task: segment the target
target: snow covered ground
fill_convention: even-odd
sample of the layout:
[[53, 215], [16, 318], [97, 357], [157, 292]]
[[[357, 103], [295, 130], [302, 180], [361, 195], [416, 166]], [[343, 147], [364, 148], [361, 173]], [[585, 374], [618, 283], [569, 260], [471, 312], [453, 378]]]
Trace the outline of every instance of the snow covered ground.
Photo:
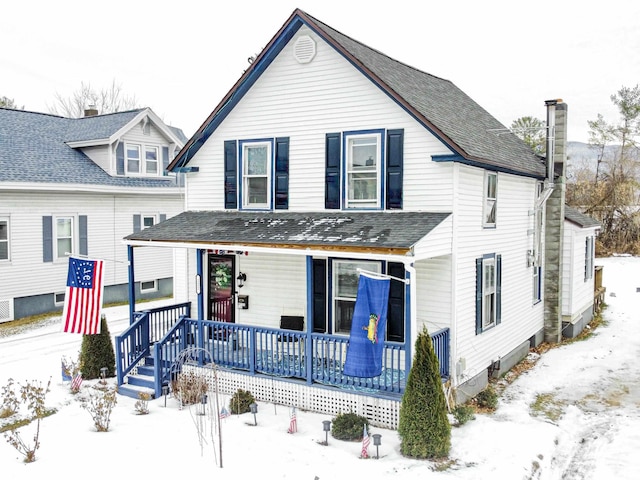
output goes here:
[[[16, 383], [53, 381], [46, 405], [59, 411], [42, 422], [36, 462], [24, 465], [20, 453], [0, 438], [0, 477], [8, 479], [41, 479], [52, 474], [75, 476], [81, 472], [99, 479], [123, 475], [142, 478], [213, 477], [220, 479], [254, 478], [267, 479], [336, 480], [356, 475], [361, 478], [405, 480], [420, 478], [467, 479], [636, 479], [640, 473], [640, 334], [640, 257], [597, 258], [596, 264], [605, 266], [603, 284], [607, 287], [605, 321], [590, 339], [554, 348], [538, 357], [536, 364], [503, 390], [496, 413], [478, 415], [464, 426], [452, 428], [451, 464], [440, 472], [434, 463], [401, 457], [397, 432], [373, 427], [370, 433], [382, 434], [378, 458], [360, 459], [361, 444], [335, 440], [329, 435], [327, 446], [321, 445], [325, 438], [321, 423], [330, 416], [301, 411], [297, 412], [298, 433], [288, 434], [289, 407], [258, 402], [257, 427], [251, 414], [228, 417], [221, 422], [221, 442], [213, 429], [212, 415], [198, 415], [198, 406], [181, 410], [173, 398], [150, 401], [148, 415], [136, 415], [135, 400], [119, 396], [107, 433], [96, 432], [90, 414], [70, 392], [68, 382], [61, 382], [60, 357], [77, 358], [82, 337], [60, 332], [60, 319], [54, 319], [39, 328], [0, 339], [0, 389], [12, 377]], [[116, 335], [127, 326], [128, 306], [105, 309], [111, 334]], [[23, 428], [25, 443], [32, 443], [33, 426]], [[82, 395], [87, 395], [93, 382], [84, 381]], [[376, 447], [369, 445], [369, 456], [376, 457]]]

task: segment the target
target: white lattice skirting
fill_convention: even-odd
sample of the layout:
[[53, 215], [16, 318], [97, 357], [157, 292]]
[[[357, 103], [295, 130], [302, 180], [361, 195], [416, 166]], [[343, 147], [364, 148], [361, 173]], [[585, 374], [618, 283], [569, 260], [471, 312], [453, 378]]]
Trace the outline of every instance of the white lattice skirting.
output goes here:
[[[351, 412], [366, 417], [372, 425], [384, 428], [397, 429], [399, 420], [400, 400], [380, 398], [349, 392], [335, 388], [318, 385], [312, 386], [274, 377], [259, 377], [220, 369], [217, 370], [218, 392], [223, 394], [232, 395], [239, 389], [250, 391], [256, 400], [278, 404], [298, 407], [298, 409], [335, 416], [340, 413], [347, 413]], [[215, 392], [214, 377], [212, 368], [185, 365], [183, 370], [206, 376], [210, 392]]]

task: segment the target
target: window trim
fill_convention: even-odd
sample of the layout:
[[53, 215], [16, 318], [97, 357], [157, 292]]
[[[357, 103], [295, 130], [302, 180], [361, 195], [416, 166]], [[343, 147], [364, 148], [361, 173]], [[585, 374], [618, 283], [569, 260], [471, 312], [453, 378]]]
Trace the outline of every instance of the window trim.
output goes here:
[[[481, 310], [482, 320], [482, 330], [485, 331], [497, 325], [497, 264], [495, 254], [493, 254], [483, 257], [482, 266], [482, 306]], [[491, 314], [492, 318], [487, 319], [487, 297], [491, 295], [491, 305], [492, 303]], [[493, 285], [489, 286], [487, 281], [488, 268], [492, 266], [493, 272], [491, 276]]]
[[[494, 171], [485, 171], [483, 187], [483, 213], [482, 222], [483, 228], [496, 228], [497, 222], [497, 207], [498, 185], [498, 173]], [[489, 194], [490, 178], [495, 178], [494, 196], [490, 198]], [[493, 212], [493, 222], [486, 221], [491, 209]], [[492, 202], [490, 208], [488, 202]]]
[[[372, 130], [352, 131], [345, 131], [342, 135], [342, 169], [343, 173], [342, 178], [342, 204], [344, 210], [380, 210], [384, 208], [385, 198], [386, 181], [385, 176], [385, 129], [370, 129]], [[351, 154], [350, 140], [361, 138], [375, 138], [376, 142], [376, 149], [378, 156], [378, 161], [376, 165], [376, 193], [375, 206], [361, 206], [354, 200], [349, 198], [350, 186], [350, 176], [352, 173], [349, 169]]]
[[352, 302], [355, 308], [355, 304], [357, 293], [357, 287], [354, 297], [336, 295], [338, 288], [338, 270], [337, 266], [341, 264], [358, 264], [360, 268], [366, 265], [367, 270], [374, 271], [378, 271], [378, 273], [384, 273], [384, 262], [380, 260], [346, 259], [342, 258], [334, 258], [330, 260], [330, 279], [329, 283], [330, 291], [329, 295], [330, 315], [330, 321], [331, 333], [335, 335], [346, 336], [350, 336], [350, 331], [338, 331], [336, 314], [337, 310], [336, 305], [336, 301]]
[[[156, 292], [158, 291], [158, 282], [155, 278], [154, 280], [145, 281], [141, 281], [140, 284], [140, 294]], [[147, 288], [144, 288], [144, 284], [150, 284], [148, 283], [152, 284], [152, 286]]]
[[[155, 177], [164, 176], [163, 173], [164, 169], [162, 149], [163, 145], [151, 143], [129, 142], [124, 142], [123, 151], [124, 175], [131, 176], [140, 176]], [[154, 173], [148, 171], [146, 153], [150, 150], [155, 150], [156, 156], [155, 162], [157, 171]], [[129, 149], [134, 146], [138, 152], [138, 170], [133, 170], [129, 168], [129, 163], [130, 159], [129, 154]], [[132, 158], [131, 161], [136, 160]]]
[[532, 277], [533, 281], [533, 305], [540, 303], [542, 299], [542, 267], [534, 264], [532, 268], [533, 268], [533, 273]]
[[[53, 215], [52, 221], [53, 227], [52, 238], [53, 236], [53, 261], [68, 257], [67, 253], [70, 254], [75, 254], [77, 250], [78, 235], [77, 230], [77, 220], [75, 215]], [[62, 219], [69, 219], [71, 224], [70, 232], [70, 250], [60, 253], [60, 240], [65, 239], [58, 236], [58, 220]]]
[[[145, 175], [158, 176], [161, 174], [161, 168], [160, 170], [161, 160], [161, 154], [159, 146], [155, 145], [148, 145], [144, 144], [144, 169]], [[147, 158], [147, 153], [152, 150], [155, 152], [155, 161], [151, 160], [151, 162], [155, 163], [156, 169], [155, 173], [149, 171], [148, 167], [148, 163], [150, 162]]]
[[[149, 228], [157, 224], [158, 222], [158, 216], [155, 214], [147, 214], [141, 213], [140, 216], [140, 229], [143, 230], [147, 228]], [[152, 224], [147, 226], [145, 223], [146, 218], [147, 219], [152, 219], [153, 223]]]
[[589, 235], [585, 239], [585, 261], [584, 282], [586, 282], [593, 278], [594, 266], [594, 252], [595, 254], [594, 248], [595, 240], [594, 236]]
[[11, 262], [11, 226], [10, 217], [2, 215], [0, 218], [0, 222], [6, 223], [6, 229], [7, 239], [0, 239], [0, 243], [6, 243], [6, 248], [7, 258], [0, 258], [0, 262]]
[[[240, 209], [247, 210], [272, 210], [273, 206], [274, 196], [273, 192], [274, 188], [274, 156], [275, 150], [273, 138], [245, 140], [239, 141], [238, 156], [238, 167], [239, 169], [238, 178], [240, 186], [239, 196], [239, 200]], [[249, 203], [249, 189], [247, 183], [247, 178], [258, 178], [245, 175], [247, 168], [245, 164], [246, 156], [246, 149], [260, 146], [267, 146], [266, 173], [266, 181], [267, 198], [265, 203]]]
[[[475, 271], [476, 281], [475, 302], [476, 306], [475, 319], [475, 324], [476, 335], [480, 334], [493, 328], [501, 323], [501, 319], [502, 275], [502, 254], [492, 253], [490, 254], [485, 254], [475, 259], [476, 268]], [[485, 302], [485, 266], [492, 263], [495, 266], [494, 271], [495, 278], [494, 282], [495, 286], [494, 299], [494, 311], [495, 317], [493, 323], [486, 323], [485, 318], [486, 303]]]
[[[54, 305], [56, 306], [60, 306], [64, 305], [65, 298], [66, 296], [66, 292], [64, 291], [60, 291], [62, 292], [54, 292]], [[57, 299], [61, 296], [61, 300]]]

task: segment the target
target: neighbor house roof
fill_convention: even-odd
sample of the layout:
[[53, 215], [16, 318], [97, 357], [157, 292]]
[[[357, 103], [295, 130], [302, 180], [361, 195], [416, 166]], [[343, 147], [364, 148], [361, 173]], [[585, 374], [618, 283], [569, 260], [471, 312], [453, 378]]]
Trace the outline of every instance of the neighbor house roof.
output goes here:
[[544, 164], [520, 138], [510, 132], [496, 119], [450, 81], [426, 73], [391, 58], [339, 32], [302, 11], [297, 9], [187, 143], [171, 164], [170, 169], [185, 166], [235, 105], [265, 70], [277, 54], [304, 24], [313, 30], [418, 121], [437, 136], [451, 151], [451, 156], [436, 158], [436, 160], [451, 160], [541, 178], [545, 175]]
[[108, 138], [126, 125], [144, 109], [74, 119], [28, 111], [0, 108], [0, 185], [4, 182], [27, 182], [32, 183], [101, 185], [117, 187], [149, 187], [154, 188], [175, 187], [176, 183], [172, 176], [155, 179], [111, 176], [96, 164], [79, 149], [70, 147], [66, 142], [74, 142]]
[[451, 214], [447, 213], [411, 212], [289, 212], [188, 211], [125, 237], [125, 241], [188, 243], [244, 246], [316, 248], [320, 249], [359, 248], [384, 251], [408, 251]]
[[581, 212], [577, 209], [568, 205], [565, 205], [565, 219], [583, 228], [597, 227], [601, 227], [601, 223], [595, 219]]

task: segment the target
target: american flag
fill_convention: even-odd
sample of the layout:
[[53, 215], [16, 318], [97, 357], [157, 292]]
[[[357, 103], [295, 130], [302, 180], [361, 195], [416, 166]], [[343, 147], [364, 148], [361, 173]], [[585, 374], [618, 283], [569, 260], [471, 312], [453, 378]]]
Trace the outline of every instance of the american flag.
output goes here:
[[290, 424], [287, 433], [296, 433], [297, 431], [297, 419], [296, 410], [294, 406], [293, 408], [290, 417]]
[[71, 384], [71, 390], [75, 392], [79, 391], [82, 383], [82, 375], [79, 373], [73, 377]]
[[103, 291], [103, 260], [95, 260], [81, 259], [70, 257], [69, 262], [66, 292], [63, 313], [63, 331], [69, 333], [92, 334], [99, 334]]
[[367, 458], [369, 457], [368, 452], [368, 447], [370, 442], [370, 438], [367, 432], [366, 424], [364, 424], [363, 437], [362, 443], [361, 458]]
[[220, 412], [219, 417], [221, 420], [230, 416], [230, 412], [223, 406]]

